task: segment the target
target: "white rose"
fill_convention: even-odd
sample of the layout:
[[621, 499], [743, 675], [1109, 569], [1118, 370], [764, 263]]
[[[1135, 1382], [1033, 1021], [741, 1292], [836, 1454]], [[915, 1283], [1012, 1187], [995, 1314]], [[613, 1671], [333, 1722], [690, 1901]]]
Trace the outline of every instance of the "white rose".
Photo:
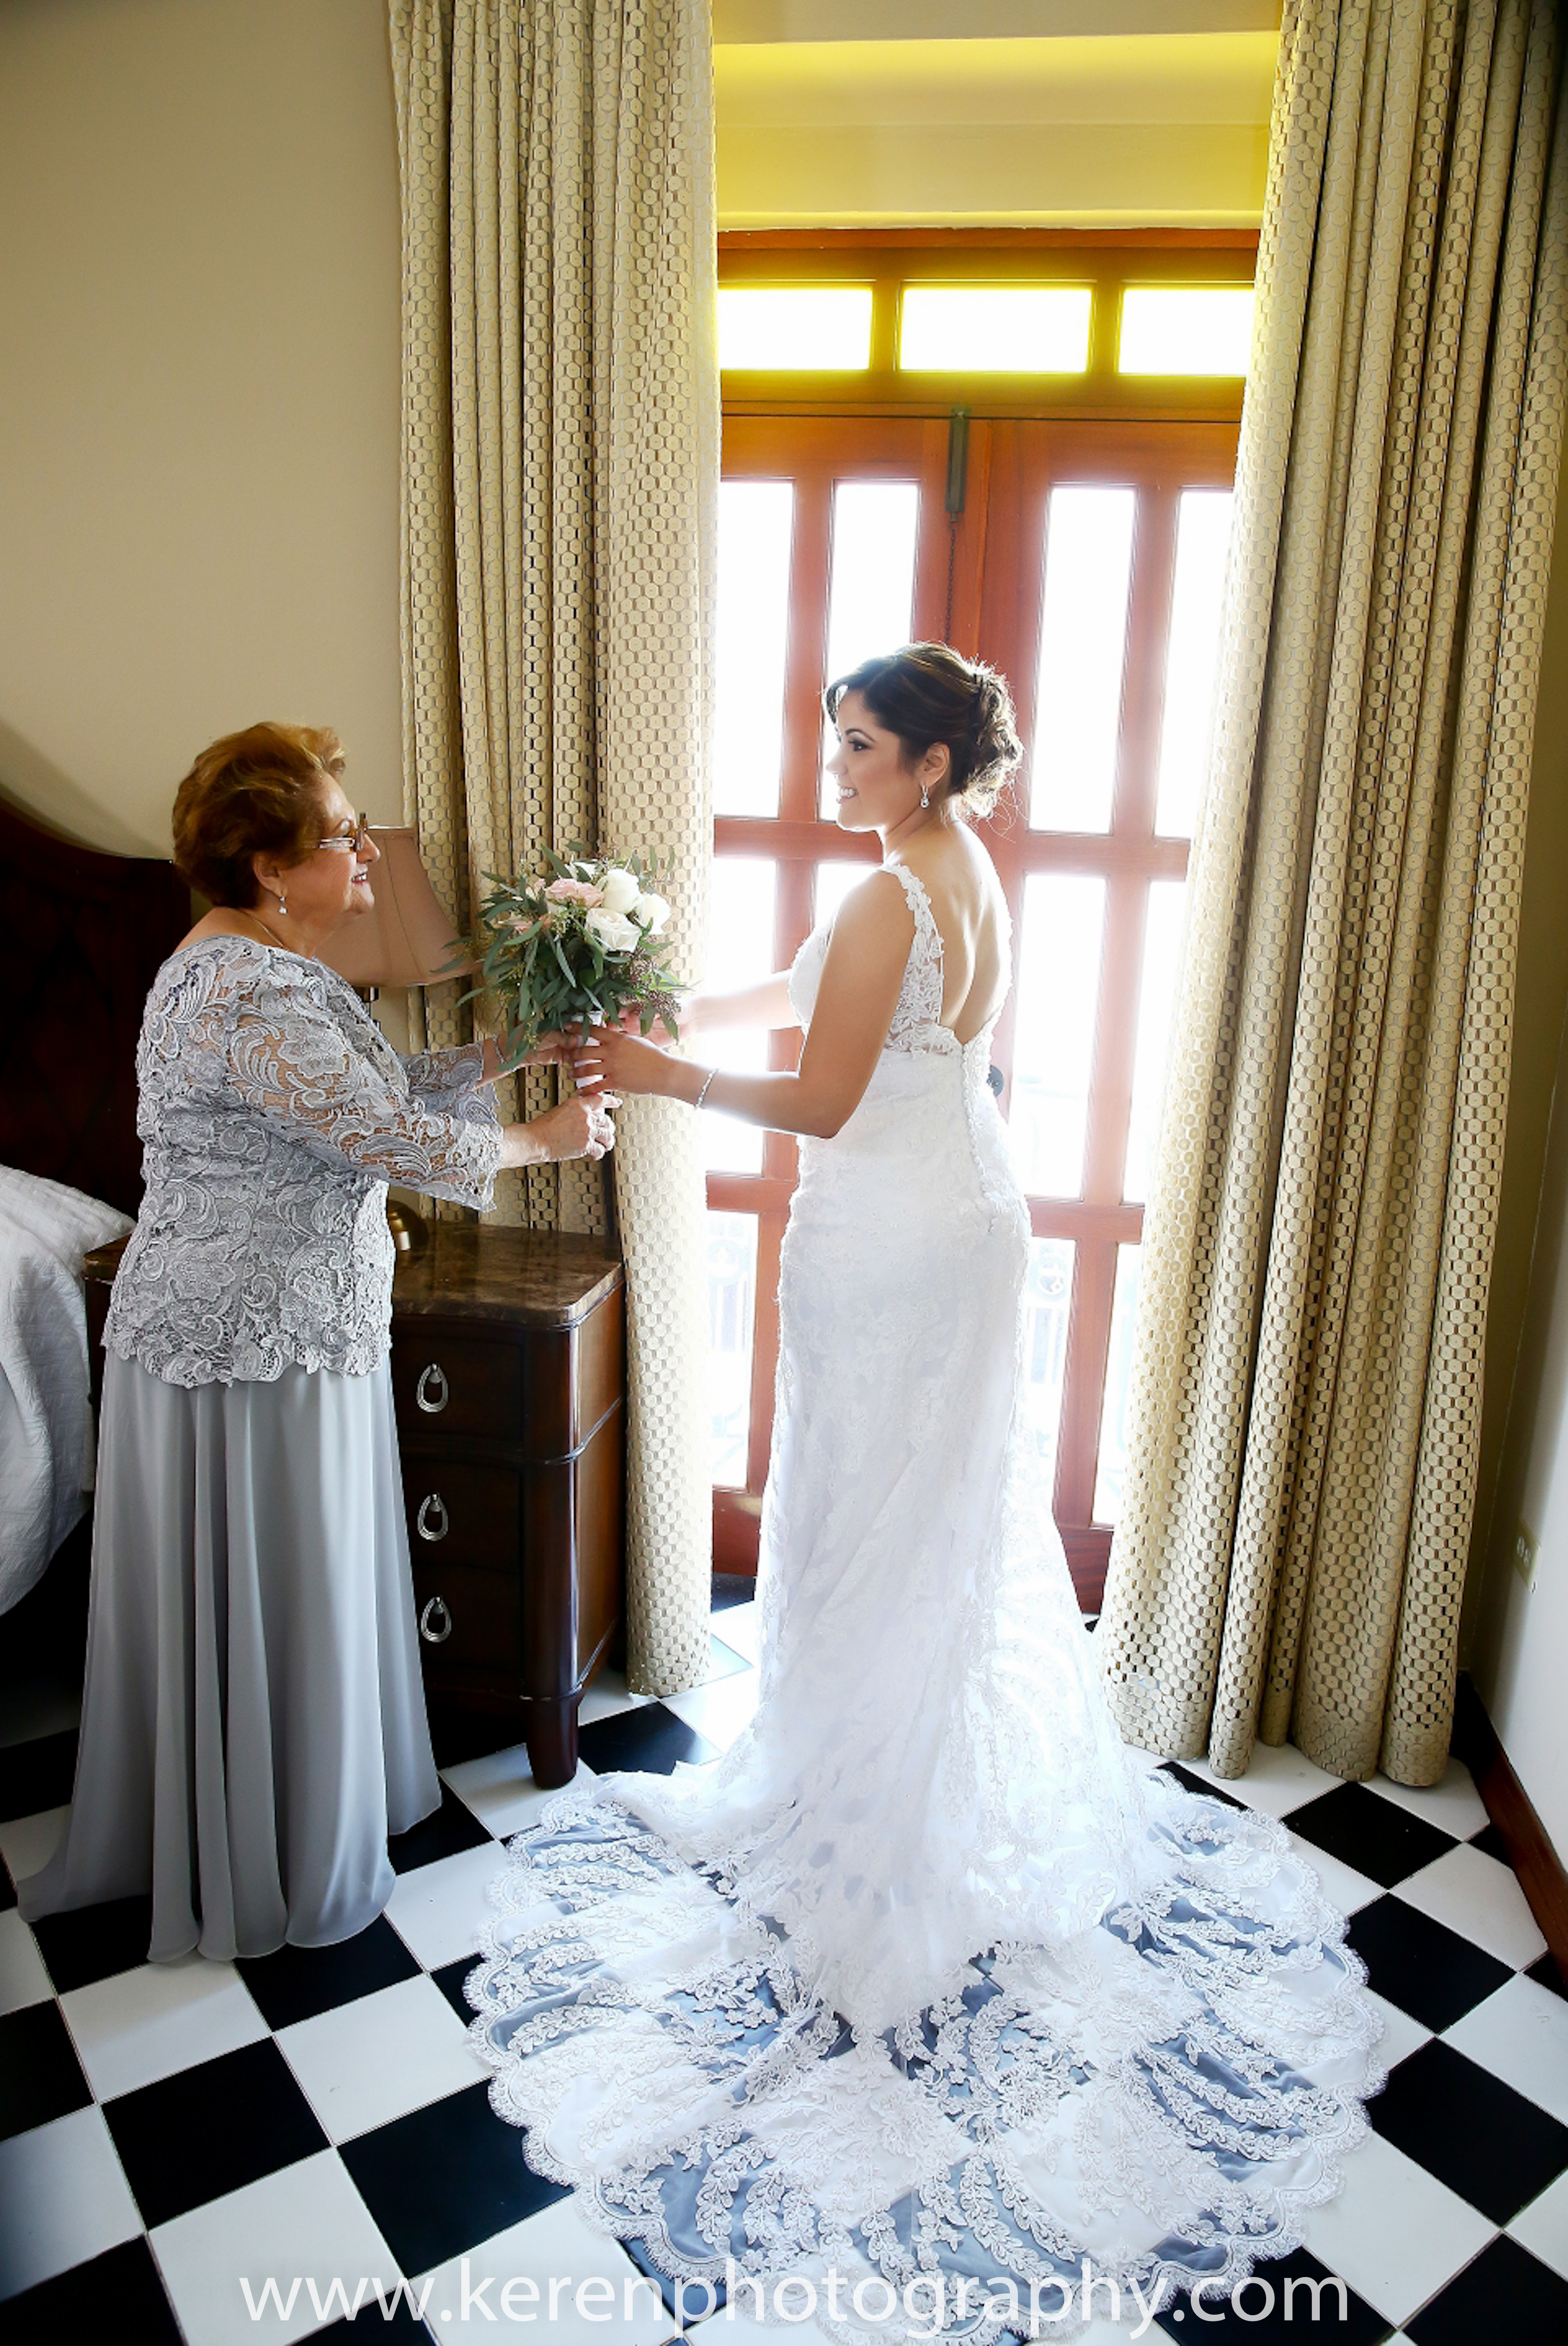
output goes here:
[[591, 909], [586, 915], [585, 925], [588, 932], [607, 953], [624, 953], [633, 951], [641, 940], [641, 933], [624, 913], [606, 907]]
[[600, 883], [606, 910], [619, 916], [631, 912], [641, 892], [636, 876], [624, 869], [615, 868], [606, 871]]
[[655, 892], [640, 894], [631, 909], [631, 917], [649, 933], [657, 935], [669, 919], [671, 908], [667, 901]]

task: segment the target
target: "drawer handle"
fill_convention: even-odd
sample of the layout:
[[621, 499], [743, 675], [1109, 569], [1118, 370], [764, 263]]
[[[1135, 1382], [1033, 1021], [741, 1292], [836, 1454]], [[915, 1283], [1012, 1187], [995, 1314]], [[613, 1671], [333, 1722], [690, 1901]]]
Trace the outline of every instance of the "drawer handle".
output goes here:
[[451, 1636], [453, 1625], [450, 1610], [442, 1597], [436, 1595], [427, 1601], [421, 1614], [419, 1626], [422, 1637], [433, 1644], [443, 1642]]
[[417, 1511], [415, 1521], [417, 1532], [422, 1538], [433, 1544], [444, 1539], [450, 1528], [450, 1517], [443, 1500], [438, 1493], [432, 1493], [423, 1499]]
[[438, 1413], [445, 1408], [450, 1398], [450, 1386], [444, 1372], [439, 1363], [431, 1363], [423, 1370], [416, 1383], [415, 1395], [417, 1406], [425, 1413]]

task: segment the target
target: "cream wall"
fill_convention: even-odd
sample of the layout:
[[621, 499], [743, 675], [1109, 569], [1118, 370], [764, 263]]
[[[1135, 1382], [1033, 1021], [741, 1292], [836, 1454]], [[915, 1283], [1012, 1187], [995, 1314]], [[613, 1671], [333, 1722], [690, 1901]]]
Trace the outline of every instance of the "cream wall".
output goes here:
[[0, 785], [99, 845], [167, 852], [171, 791], [196, 750], [219, 733], [266, 715], [336, 725], [351, 754], [351, 789], [383, 820], [401, 808], [397, 613], [399, 276], [397, 166], [383, 0], [5, 0], [0, 30]]
[[[1568, 1734], [1564, 1734], [1563, 1678], [1568, 1654], [1568, 1049], [1554, 1067], [1555, 1100], [1522, 1342], [1509, 1367], [1516, 1372], [1495, 1504], [1480, 1550], [1471, 1666], [1479, 1691], [1512, 1764], [1558, 1851], [1568, 1860]], [[1540, 1542], [1532, 1588], [1512, 1568], [1514, 1529], [1522, 1520]]]
[[[1568, 920], [1563, 919], [1568, 883], [1568, 479], [1560, 487], [1553, 577], [1547, 613], [1527, 839], [1512, 1083], [1499, 1238], [1489, 1313], [1481, 1474], [1465, 1612], [1463, 1647], [1480, 1692], [1513, 1766], [1563, 1859], [1568, 1862], [1568, 1742], [1563, 1683], [1568, 1671]], [[1515, 1532], [1522, 1516], [1541, 1540], [1534, 1589], [1527, 1589], [1512, 1565]]]

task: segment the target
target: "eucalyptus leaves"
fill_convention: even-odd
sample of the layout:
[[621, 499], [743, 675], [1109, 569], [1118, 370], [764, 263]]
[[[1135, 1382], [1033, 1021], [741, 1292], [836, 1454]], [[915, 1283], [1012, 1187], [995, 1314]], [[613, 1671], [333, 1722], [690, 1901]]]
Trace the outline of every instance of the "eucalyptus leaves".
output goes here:
[[463, 999], [484, 995], [499, 1003], [505, 1022], [500, 1046], [508, 1065], [514, 1065], [536, 1047], [542, 1035], [576, 1022], [617, 1025], [626, 1007], [636, 1008], [645, 1035], [658, 1017], [674, 1035], [679, 1000], [667, 967], [671, 942], [657, 943], [668, 920], [671, 907], [654, 884], [664, 868], [636, 854], [595, 858], [575, 843], [563, 853], [544, 850], [545, 872], [509, 880], [486, 872], [493, 886], [482, 903], [470, 949], [481, 964], [480, 982]]

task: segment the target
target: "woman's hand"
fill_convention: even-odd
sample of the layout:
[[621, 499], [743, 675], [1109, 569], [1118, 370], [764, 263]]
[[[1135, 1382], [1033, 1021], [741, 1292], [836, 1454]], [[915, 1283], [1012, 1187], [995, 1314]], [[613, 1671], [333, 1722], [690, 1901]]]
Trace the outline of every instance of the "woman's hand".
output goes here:
[[578, 1095], [532, 1119], [528, 1129], [544, 1148], [544, 1161], [564, 1161], [579, 1158], [600, 1158], [614, 1146], [614, 1127], [606, 1107], [600, 1099]]
[[606, 1085], [617, 1094], [647, 1094], [670, 1091], [672, 1071], [679, 1065], [651, 1042], [624, 1032], [621, 1028], [595, 1026], [587, 1028], [573, 1057], [573, 1074], [580, 1092], [596, 1096]]
[[601, 1158], [614, 1145], [614, 1129], [608, 1109], [620, 1102], [606, 1096], [577, 1096], [545, 1111], [535, 1119], [504, 1127], [501, 1161], [503, 1168], [583, 1158]]

